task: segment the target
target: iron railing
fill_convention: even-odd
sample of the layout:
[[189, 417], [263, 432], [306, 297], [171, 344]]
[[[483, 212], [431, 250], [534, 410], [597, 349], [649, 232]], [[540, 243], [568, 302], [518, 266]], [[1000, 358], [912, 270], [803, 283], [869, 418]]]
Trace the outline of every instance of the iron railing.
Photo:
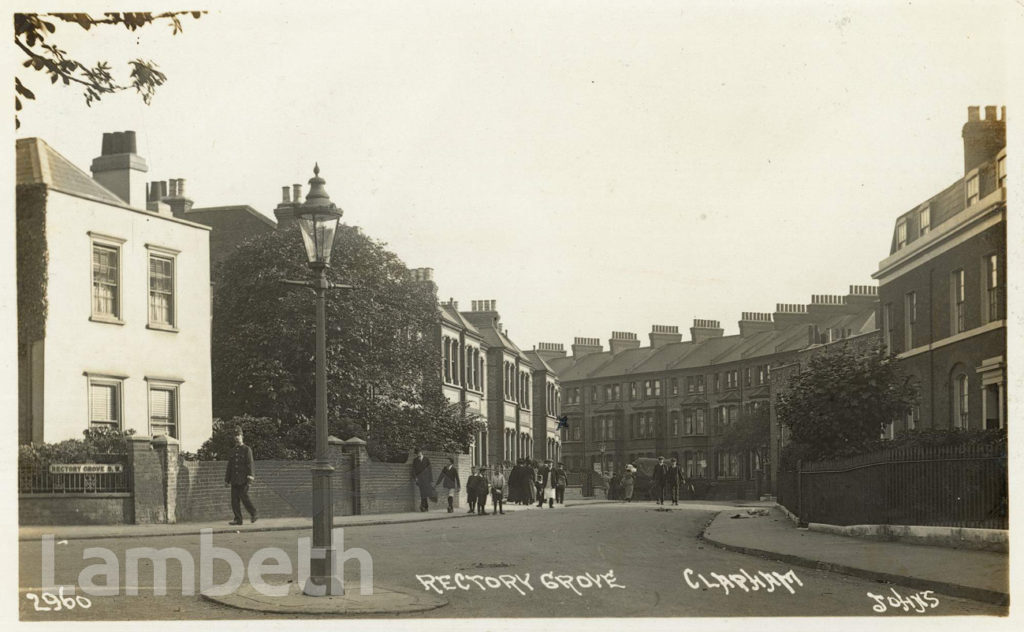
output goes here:
[[864, 524], [883, 524], [1008, 529], [1007, 447], [986, 445], [961, 445], [902, 448], [849, 457], [802, 464], [797, 472], [779, 472], [778, 501], [799, 517], [801, 521], [841, 525]]

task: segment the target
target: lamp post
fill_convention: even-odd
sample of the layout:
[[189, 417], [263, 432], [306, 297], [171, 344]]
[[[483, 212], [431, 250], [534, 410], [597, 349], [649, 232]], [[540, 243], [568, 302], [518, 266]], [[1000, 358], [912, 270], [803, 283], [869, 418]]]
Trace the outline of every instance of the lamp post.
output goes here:
[[310, 576], [303, 590], [308, 596], [344, 595], [344, 587], [335, 576], [335, 552], [332, 540], [333, 510], [331, 477], [334, 470], [328, 459], [328, 439], [326, 377], [326, 333], [325, 294], [328, 289], [347, 287], [329, 282], [326, 276], [336, 231], [342, 212], [330, 199], [324, 188], [325, 180], [319, 177], [318, 163], [314, 168], [314, 177], [309, 180], [310, 188], [304, 203], [293, 211], [302, 235], [309, 266], [315, 276], [311, 282], [291, 281], [284, 282], [313, 289], [316, 295], [315, 360], [315, 461], [312, 469], [312, 501], [313, 539], [310, 554]]

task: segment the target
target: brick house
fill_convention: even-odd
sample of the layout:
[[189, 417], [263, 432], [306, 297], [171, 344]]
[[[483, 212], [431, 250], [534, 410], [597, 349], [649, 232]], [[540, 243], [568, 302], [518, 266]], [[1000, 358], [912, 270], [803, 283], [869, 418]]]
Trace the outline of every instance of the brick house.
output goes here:
[[1001, 428], [1006, 426], [1006, 255], [1006, 169], [1005, 106], [1000, 114], [995, 106], [986, 106], [983, 120], [977, 106], [968, 108], [968, 119], [962, 130], [964, 149], [963, 175], [943, 190], [897, 217], [889, 256], [882, 260], [873, 277], [878, 280], [882, 337], [888, 348], [898, 356], [905, 371], [918, 382], [922, 399], [918, 408], [894, 425], [893, 431], [918, 428]]
[[676, 457], [689, 476], [712, 482], [713, 494], [723, 497], [752, 496], [757, 490], [757, 476], [765, 467], [754, 454], [735, 454], [720, 447], [721, 435], [727, 426], [767, 408], [770, 400], [769, 381], [772, 367], [790, 362], [800, 350], [826, 342], [860, 336], [875, 329], [876, 295], [873, 286], [852, 286], [848, 295], [813, 295], [810, 305], [778, 304], [774, 313], [743, 312], [738, 334], [727, 336], [717, 320], [695, 319], [686, 342], [676, 326], [654, 325], [649, 335], [650, 345], [643, 347], [635, 332], [613, 332], [606, 352], [598, 338], [576, 338], [570, 356], [549, 360], [565, 391], [564, 412], [569, 418], [569, 428], [561, 430], [565, 461], [570, 470], [618, 471], [639, 457]]

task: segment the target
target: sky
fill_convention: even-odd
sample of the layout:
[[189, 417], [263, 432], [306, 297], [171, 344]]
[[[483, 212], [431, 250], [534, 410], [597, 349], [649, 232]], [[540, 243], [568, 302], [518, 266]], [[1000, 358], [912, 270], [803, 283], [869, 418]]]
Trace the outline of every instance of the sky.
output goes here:
[[152, 59], [169, 78], [149, 106], [127, 92], [86, 108], [80, 91], [51, 85], [40, 73], [17, 73], [40, 97], [23, 111], [17, 137], [39, 136], [85, 170], [100, 150], [102, 132], [135, 129], [151, 180], [183, 178], [197, 207], [245, 203], [271, 216], [284, 185], [306, 182], [319, 162], [329, 195], [345, 210], [344, 220], [387, 244], [410, 267], [432, 267], [441, 299], [455, 298], [465, 310], [473, 299], [494, 299], [512, 339], [525, 350], [542, 341], [571, 345], [576, 335], [607, 340], [613, 330], [634, 332], [645, 342], [653, 324], [679, 326], [686, 340], [694, 318], [719, 320], [729, 335], [743, 311], [772, 312], [777, 303], [808, 303], [812, 294], [845, 294], [850, 284], [873, 284], [871, 275], [888, 252], [895, 218], [962, 176], [962, 129], [969, 105], [1006, 105], [1010, 27], [1023, 9], [1012, 2], [511, 2], [441, 2], [423, 3], [304, 2], [301, 12], [267, 3], [222, 3], [198, 20], [185, 17], [183, 34], [159, 24], [134, 32], [60, 25], [61, 46], [84, 62], [106, 59], [123, 78], [128, 58]]

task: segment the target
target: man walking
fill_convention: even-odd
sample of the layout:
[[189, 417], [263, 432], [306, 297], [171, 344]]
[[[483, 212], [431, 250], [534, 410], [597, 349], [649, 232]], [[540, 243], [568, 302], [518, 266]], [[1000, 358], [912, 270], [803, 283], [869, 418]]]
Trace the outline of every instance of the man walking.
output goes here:
[[458, 473], [455, 466], [453, 457], [448, 458], [449, 463], [443, 468], [437, 480], [436, 484], [444, 488], [447, 492], [447, 509], [448, 513], [453, 513], [454, 499], [456, 492], [461, 489]]
[[477, 512], [480, 515], [488, 515], [485, 509], [487, 500], [489, 483], [486, 476], [487, 468], [482, 466], [479, 469], [479, 475], [476, 490]]
[[564, 495], [567, 484], [567, 474], [562, 463], [558, 463], [554, 474], [556, 503], [564, 506]]
[[433, 498], [436, 500], [433, 482], [431, 464], [428, 458], [426, 458], [420, 448], [416, 448], [414, 451], [416, 455], [412, 463], [412, 476], [416, 483], [420, 494], [420, 511], [424, 512], [428, 510], [428, 499]]
[[500, 463], [497, 468], [489, 478], [489, 483], [493, 502], [492, 515], [499, 514], [504, 515], [503, 506], [504, 494], [506, 481]]
[[539, 497], [538, 507], [543, 507], [545, 500], [548, 502], [549, 508], [553, 508], [554, 502], [554, 471], [552, 467], [552, 461], [548, 458], [543, 466], [539, 468], [537, 476], [538, 499]]
[[681, 468], [678, 464], [677, 458], [673, 457], [670, 464], [667, 469], [667, 485], [671, 494], [672, 504], [678, 505], [680, 489], [680, 485], [685, 482], [685, 477]]
[[477, 491], [479, 482], [482, 478], [476, 467], [473, 467], [470, 475], [467, 480], [467, 500], [469, 507], [468, 513], [474, 513], [476, 509], [477, 495]]
[[654, 466], [652, 478], [653, 483], [652, 496], [656, 496], [657, 504], [663, 505], [665, 493], [665, 488], [668, 482], [668, 468], [664, 461], [664, 457], [659, 455], [657, 465]]
[[228, 524], [237, 525], [243, 524], [243, 520], [240, 505], [243, 504], [250, 515], [252, 524], [257, 521], [257, 512], [248, 495], [249, 484], [254, 480], [254, 463], [252, 451], [244, 442], [243, 432], [240, 426], [235, 427], [235, 446], [228, 462], [225, 477], [225, 483], [231, 487], [231, 505], [234, 516], [234, 520]]

